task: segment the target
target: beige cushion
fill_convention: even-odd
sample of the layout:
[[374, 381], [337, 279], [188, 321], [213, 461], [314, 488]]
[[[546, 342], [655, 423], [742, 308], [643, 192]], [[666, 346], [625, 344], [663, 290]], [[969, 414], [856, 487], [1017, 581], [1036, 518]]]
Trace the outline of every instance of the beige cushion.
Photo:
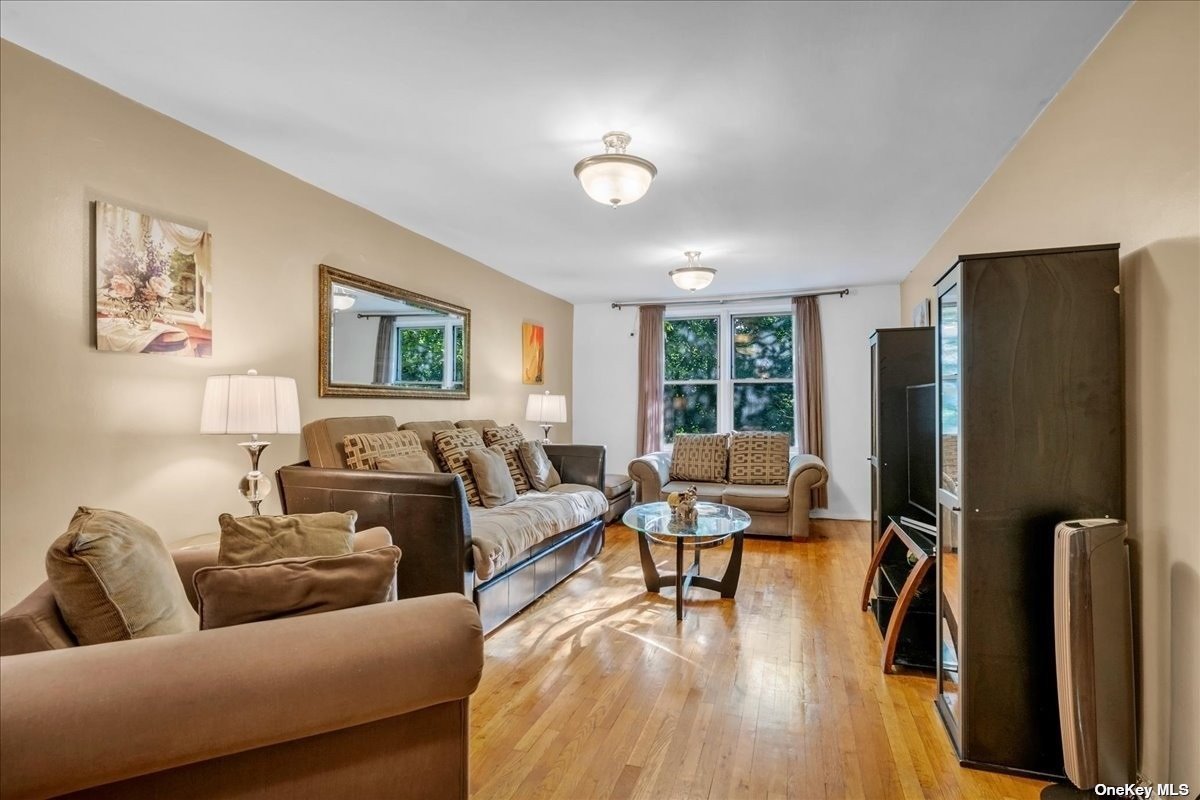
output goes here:
[[411, 431], [417, 435], [422, 446], [433, 461], [439, 471], [448, 471], [446, 465], [441, 462], [433, 438], [435, 433], [441, 430], [454, 429], [454, 423], [447, 420], [437, 420], [435, 421], [424, 421], [406, 422], [398, 427], [402, 430]]
[[198, 630], [198, 619], [188, 600], [169, 552], [156, 532], [131, 516], [119, 512], [80, 507], [65, 532], [54, 541], [46, 555], [46, 569], [58, 607], [75, 638], [84, 645]]
[[517, 492], [504, 453], [497, 446], [486, 448], [473, 448], [467, 452], [470, 468], [478, 489], [481, 503], [486, 509], [508, 504], [517, 498]]
[[423, 452], [418, 435], [411, 431], [390, 431], [385, 433], [358, 433], [345, 435], [343, 442], [346, 464], [350, 469], [369, 470], [379, 469], [378, 458], [419, 454]]
[[789, 436], [785, 433], [758, 431], [754, 432], [735, 432], [730, 436], [729, 449], [728, 479], [731, 484], [750, 485], [785, 485], [788, 480], [790, 463]]
[[448, 429], [434, 432], [434, 443], [442, 463], [451, 472], [459, 476], [463, 483], [469, 505], [480, 506], [481, 502], [477, 485], [471, 472], [467, 454], [469, 450], [484, 447], [483, 441], [479, 433], [470, 428], [460, 429]]
[[778, 486], [736, 485], [727, 485], [724, 492], [722, 502], [749, 512], [787, 512], [790, 508], [790, 497], [787, 485]]
[[520, 461], [519, 452], [520, 443], [524, 441], [524, 434], [517, 425], [510, 425], [503, 427], [488, 427], [483, 429], [482, 434], [485, 445], [499, 447], [503, 453], [518, 495], [530, 491], [531, 485]]
[[413, 473], [437, 473], [434, 463], [422, 449], [412, 454], [388, 456], [378, 458], [376, 469], [382, 471], [387, 471]]
[[687, 480], [709, 482], [725, 482], [727, 473], [728, 437], [724, 434], [676, 434], [674, 438], [673, 451], [669, 473], [672, 480]]
[[519, 446], [518, 451], [521, 463], [529, 479], [533, 489], [543, 492], [561, 483], [561, 478], [545, 452], [542, 442], [536, 441], [523, 441]]
[[399, 547], [388, 545], [381, 548], [344, 555], [276, 560], [264, 563], [205, 567], [197, 570], [193, 578], [199, 605], [200, 628], [207, 629], [336, 610], [383, 602], [389, 598], [400, 555]]
[[622, 474], [615, 474], [609, 473], [604, 475], [604, 494], [610, 500], [632, 490], [633, 482], [629, 476]]
[[342, 512], [330, 512], [276, 516], [259, 515], [236, 518], [229, 514], [220, 515], [219, 520], [221, 531], [218, 565], [227, 565], [259, 563], [285, 558], [343, 555], [352, 552], [357, 511]]
[[370, 416], [368, 417], [343, 417], [319, 419], [304, 425], [302, 429], [303, 438], [310, 465], [319, 468], [347, 468], [344, 448], [344, 438], [347, 434], [358, 433], [384, 433], [397, 430], [396, 422], [392, 417], [382, 416]]
[[688, 481], [670, 481], [662, 486], [662, 500], [666, 500], [668, 495], [673, 492], [683, 493], [692, 487], [696, 487], [699, 499], [705, 502], [721, 503], [723, 495], [728, 486], [724, 483]]
[[495, 428], [499, 427], [497, 421], [490, 419], [468, 419], [455, 422], [455, 427], [460, 428], [470, 428], [476, 431], [482, 436], [487, 428]]

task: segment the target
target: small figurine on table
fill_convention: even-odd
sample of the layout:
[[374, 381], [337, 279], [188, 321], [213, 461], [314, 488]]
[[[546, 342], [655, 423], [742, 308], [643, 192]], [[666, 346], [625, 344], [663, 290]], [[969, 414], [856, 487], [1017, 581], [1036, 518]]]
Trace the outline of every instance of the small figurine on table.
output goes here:
[[672, 524], [681, 527], [692, 527], [696, 525], [698, 516], [696, 507], [698, 502], [698, 491], [696, 487], [692, 486], [682, 493], [673, 493], [669, 496], [667, 501], [672, 510]]

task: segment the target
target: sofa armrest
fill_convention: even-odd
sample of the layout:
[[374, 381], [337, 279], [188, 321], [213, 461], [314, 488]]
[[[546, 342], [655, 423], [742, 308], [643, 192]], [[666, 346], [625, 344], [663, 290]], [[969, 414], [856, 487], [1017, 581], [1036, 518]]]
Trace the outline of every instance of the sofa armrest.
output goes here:
[[417, 474], [362, 470], [315, 468], [303, 465], [281, 467], [276, 473], [284, 513], [313, 513], [325, 511], [358, 511], [358, 528], [385, 527], [402, 553], [397, 572], [397, 590], [401, 599], [455, 591], [471, 597], [474, 587], [470, 520], [462, 482], [457, 476], [443, 473]]
[[580, 445], [548, 444], [543, 446], [547, 455], [564, 482], [590, 486], [603, 492], [606, 461], [606, 447], [599, 445]]
[[671, 459], [671, 453], [667, 451], [657, 451], [642, 456], [631, 461], [628, 467], [628, 473], [630, 477], [638, 486], [638, 500], [642, 503], [661, 501], [662, 487], [670, 481], [669, 474]]
[[475, 607], [462, 595], [443, 595], [217, 629], [0, 658], [0, 705], [5, 710], [0, 735], [0, 792], [4, 797], [51, 796], [385, 719], [468, 697], [478, 685], [483, 665], [482, 629]]
[[815, 455], [801, 454], [791, 458], [788, 481], [790, 514], [789, 529], [792, 538], [808, 538], [810, 531], [810, 513], [812, 505], [812, 490], [825, 484], [828, 479], [828, 472], [822, 460]]

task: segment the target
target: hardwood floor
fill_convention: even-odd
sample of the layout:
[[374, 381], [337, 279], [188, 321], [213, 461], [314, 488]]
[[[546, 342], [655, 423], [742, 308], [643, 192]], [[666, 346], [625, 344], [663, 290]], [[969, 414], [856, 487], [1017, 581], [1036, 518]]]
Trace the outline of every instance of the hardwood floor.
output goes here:
[[[675, 622], [672, 589], [655, 596], [644, 590], [633, 531], [611, 525], [604, 554], [487, 639], [484, 677], [472, 701], [471, 788], [475, 800], [550, 798], [829, 798], [1036, 799], [1043, 783], [960, 768], [932, 704], [932, 677], [881, 674], [879, 630], [857, 606], [868, 555], [867, 523], [819, 521], [807, 542], [746, 539], [742, 578], [736, 601], [693, 588], [686, 620]], [[730, 553], [728, 546], [704, 552], [704, 574], [720, 574]], [[661, 569], [672, 571], [673, 551], [656, 547]]]

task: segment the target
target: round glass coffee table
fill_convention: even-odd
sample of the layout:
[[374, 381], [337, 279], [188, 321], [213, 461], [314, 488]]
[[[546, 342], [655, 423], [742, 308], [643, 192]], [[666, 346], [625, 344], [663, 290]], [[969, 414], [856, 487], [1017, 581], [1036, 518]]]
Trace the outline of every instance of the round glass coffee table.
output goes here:
[[[642, 569], [647, 590], [658, 593], [662, 587], [675, 585], [676, 620], [683, 620], [685, 612], [684, 601], [689, 588], [695, 586], [720, 592], [723, 598], [734, 598], [739, 580], [743, 546], [743, 533], [752, 522], [746, 512], [727, 505], [705, 502], [697, 503], [698, 520], [694, 526], [681, 526], [672, 521], [671, 509], [666, 502], [655, 502], [632, 507], [622, 517], [623, 524], [637, 531]], [[724, 575], [719, 579], [700, 575], [700, 551], [720, 545], [733, 538], [733, 549]], [[661, 544], [674, 546], [676, 550], [676, 573], [660, 575], [650, 550], [650, 541]], [[694, 562], [685, 571], [684, 554], [688, 546], [694, 549]]]

